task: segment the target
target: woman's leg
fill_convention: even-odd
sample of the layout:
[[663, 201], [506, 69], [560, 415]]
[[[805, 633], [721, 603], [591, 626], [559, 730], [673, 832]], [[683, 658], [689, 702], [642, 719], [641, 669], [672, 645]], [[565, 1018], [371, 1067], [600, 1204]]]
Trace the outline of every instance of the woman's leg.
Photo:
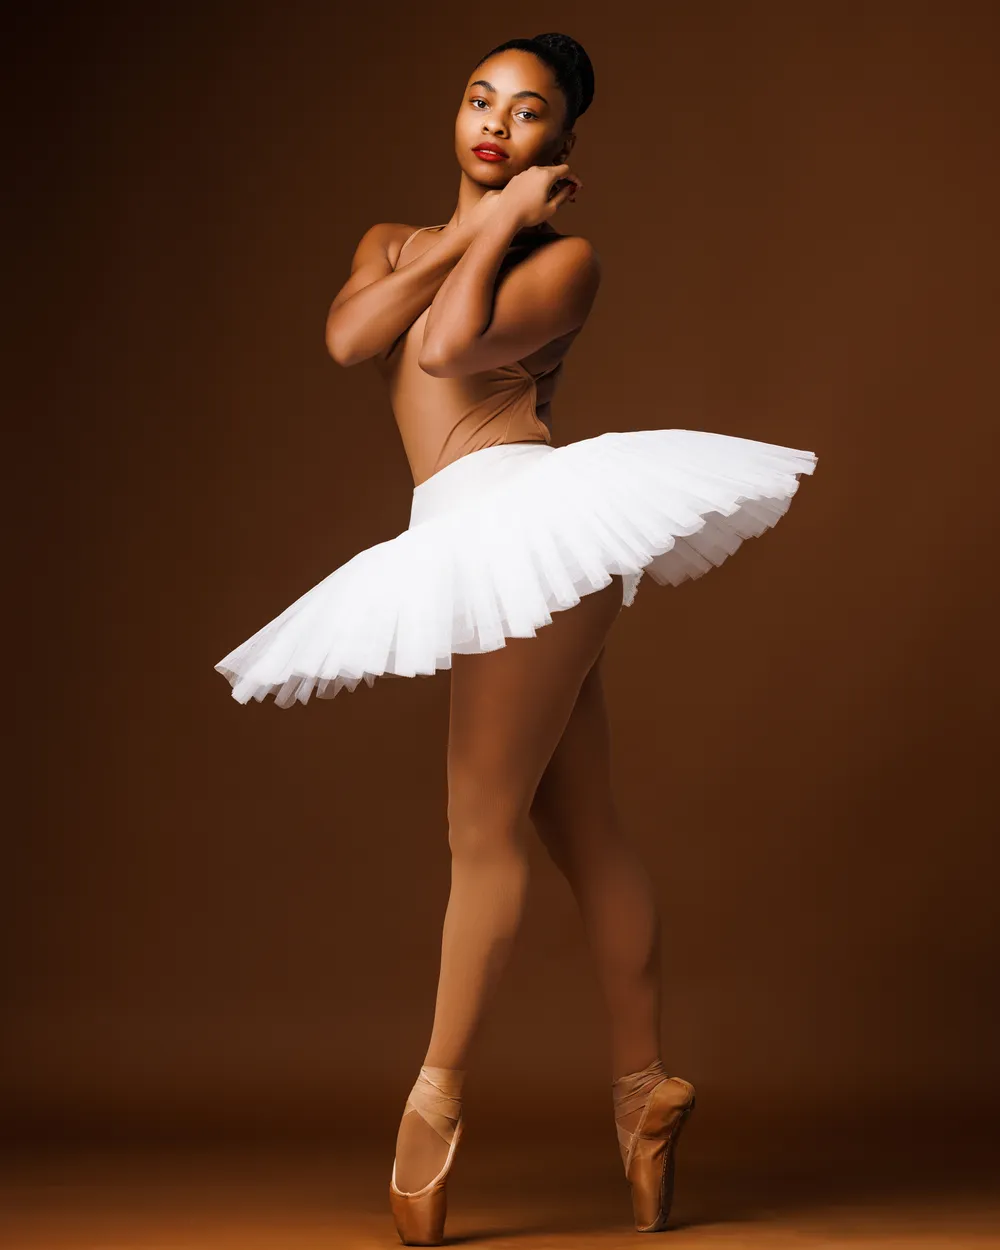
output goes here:
[[[530, 829], [529, 811], [540, 780], [565, 729], [583, 681], [602, 648], [622, 605], [622, 581], [616, 575], [609, 586], [585, 595], [575, 607], [557, 612], [534, 638], [508, 639], [504, 647], [486, 654], [453, 656], [448, 753], [448, 819], [451, 854], [451, 888], [444, 923], [434, 1022], [424, 1065], [462, 1072], [483, 1013], [508, 958], [521, 919], [528, 877], [526, 836]], [[404, 1190], [418, 1189], [438, 1173], [447, 1155], [447, 1142], [416, 1113], [402, 1117], [396, 1148], [397, 1185]]]
[[[612, 790], [609, 728], [602, 682], [603, 650], [582, 684], [573, 712], [535, 793], [531, 811], [532, 822], [552, 859], [567, 879], [577, 901], [611, 1021], [613, 1079], [643, 1069], [660, 1055], [660, 921], [649, 877], [633, 846], [622, 833]], [[635, 1127], [641, 1108], [623, 1122], [626, 1128]]]

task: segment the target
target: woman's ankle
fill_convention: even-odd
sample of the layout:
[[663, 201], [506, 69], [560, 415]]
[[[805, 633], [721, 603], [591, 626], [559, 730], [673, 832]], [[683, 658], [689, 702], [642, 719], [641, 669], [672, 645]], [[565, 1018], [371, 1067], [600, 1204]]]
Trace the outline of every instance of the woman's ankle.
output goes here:
[[660, 1058], [656, 1058], [643, 1068], [620, 1075], [612, 1083], [612, 1096], [615, 1118], [620, 1127], [630, 1132], [635, 1129], [652, 1092], [669, 1074]]
[[452, 1098], [461, 1099], [465, 1081], [466, 1069], [432, 1065], [425, 1063], [420, 1067], [420, 1073], [443, 1093]]

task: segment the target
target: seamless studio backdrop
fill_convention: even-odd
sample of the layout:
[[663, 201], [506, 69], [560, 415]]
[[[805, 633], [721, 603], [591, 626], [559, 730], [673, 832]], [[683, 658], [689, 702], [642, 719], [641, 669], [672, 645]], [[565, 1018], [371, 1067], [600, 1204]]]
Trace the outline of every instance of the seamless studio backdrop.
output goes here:
[[[378, 220], [439, 223], [455, 203], [451, 122], [468, 66], [499, 38], [565, 28], [591, 52], [599, 83], [572, 161], [586, 188], [554, 224], [592, 237], [604, 261], [605, 281], [553, 407], [556, 443], [627, 428], [703, 428], [816, 450], [820, 466], [776, 530], [705, 579], [674, 590], [645, 583], [608, 645], [607, 680], [621, 811], [655, 878], [664, 918], [664, 1060], [700, 1091], [690, 1150], [728, 1149], [751, 1122], [780, 1121], [804, 1159], [823, 1149], [831, 1125], [865, 1123], [869, 1141], [926, 1123], [929, 1099], [949, 1149], [974, 1140], [997, 1112], [996, 963], [995, 678], [991, 559], [996, 539], [996, 197], [992, 5], [677, 4], [645, 14], [580, 5], [494, 20], [472, 6], [440, 5], [432, 28], [420, 10], [208, 3], [188, 12], [106, 4], [23, 15], [8, 53], [21, 103], [10, 273], [9, 492], [18, 631], [9, 649], [15, 805], [4, 848], [1, 1079], [4, 1130], [13, 1140], [235, 1134], [391, 1135], [428, 1038], [448, 877], [444, 756], [449, 678], [391, 681], [290, 709], [236, 704], [213, 662], [353, 554], [407, 526], [411, 484], [386, 397], [371, 368], [339, 369], [323, 352], [323, 319], [363, 230]], [[483, 1032], [466, 1095], [491, 1133], [567, 1108], [613, 1149], [605, 1023], [570, 892], [536, 844], [525, 926]]]

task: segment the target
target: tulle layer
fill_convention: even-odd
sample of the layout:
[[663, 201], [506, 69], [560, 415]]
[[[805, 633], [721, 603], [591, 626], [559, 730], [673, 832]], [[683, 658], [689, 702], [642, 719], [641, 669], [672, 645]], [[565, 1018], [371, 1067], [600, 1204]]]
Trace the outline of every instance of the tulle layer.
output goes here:
[[798, 475], [813, 473], [818, 459], [814, 453], [727, 435], [688, 430], [614, 431], [559, 447], [536, 443], [488, 447], [461, 458], [414, 489], [410, 526], [396, 537], [359, 552], [215, 665], [241, 704], [273, 694], [278, 707], [332, 696], [382, 675], [419, 676], [450, 668], [453, 655], [497, 650], [509, 637], [531, 637], [559, 611], [576, 605], [584, 595], [608, 585], [613, 574], [623, 575], [623, 605], [631, 605], [644, 572], [662, 586], [699, 577], [731, 556], [746, 538], [761, 535], [784, 515], [799, 484]]

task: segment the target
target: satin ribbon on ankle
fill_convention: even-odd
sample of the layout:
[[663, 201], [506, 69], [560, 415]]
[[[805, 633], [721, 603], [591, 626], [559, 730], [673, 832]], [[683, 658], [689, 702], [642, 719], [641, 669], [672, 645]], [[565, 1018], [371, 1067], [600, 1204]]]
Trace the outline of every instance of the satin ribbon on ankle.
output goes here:
[[657, 1059], [645, 1068], [622, 1076], [612, 1082], [612, 1092], [617, 1134], [623, 1165], [627, 1168], [630, 1148], [635, 1135], [642, 1125], [641, 1115], [633, 1130], [625, 1129], [621, 1122], [631, 1113], [645, 1106], [651, 1093], [661, 1082], [670, 1077], [661, 1059]]
[[465, 1074], [464, 1070], [443, 1068], [423, 1065], [404, 1107], [404, 1114], [410, 1110], [416, 1111], [442, 1138], [450, 1147], [462, 1109], [461, 1095]]

